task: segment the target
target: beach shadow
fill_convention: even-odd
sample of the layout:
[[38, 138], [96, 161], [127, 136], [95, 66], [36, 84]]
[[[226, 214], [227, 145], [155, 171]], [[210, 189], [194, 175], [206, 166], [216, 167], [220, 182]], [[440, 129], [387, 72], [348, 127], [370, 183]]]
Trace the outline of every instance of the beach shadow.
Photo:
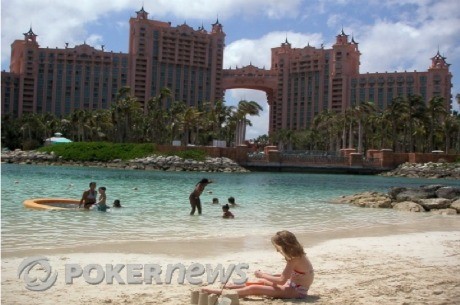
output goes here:
[[313, 303], [317, 302], [321, 297], [318, 295], [307, 295], [307, 297], [302, 299], [290, 299], [289, 301], [292, 303], [298, 304]]
[[[321, 297], [318, 295], [309, 295], [305, 298], [301, 299], [276, 299], [282, 302], [289, 302], [293, 304], [301, 304], [314, 303], [320, 300]], [[249, 298], [244, 298], [245, 302], [252, 302], [250, 301], [256, 302], [260, 302], [261, 299], [259, 298], [253, 298], [247, 297]]]

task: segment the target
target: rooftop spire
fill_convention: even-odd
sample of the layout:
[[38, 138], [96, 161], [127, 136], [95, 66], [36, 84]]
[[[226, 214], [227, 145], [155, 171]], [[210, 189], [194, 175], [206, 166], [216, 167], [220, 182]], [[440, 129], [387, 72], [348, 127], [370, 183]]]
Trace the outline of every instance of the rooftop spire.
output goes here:
[[352, 35], [352, 37], [351, 42], [355, 44], [359, 44], [354, 40], [353, 32]]
[[32, 25], [30, 25], [30, 28], [28, 32], [24, 33], [23, 34], [27, 36], [38, 36], [33, 32], [32, 28]]
[[216, 22], [213, 24], [211, 25], [220, 25], [219, 20], [219, 18], [217, 14]]
[[142, 10], [140, 10], [136, 12], [138, 20], [139, 19], [147, 19], [148, 17], [148, 12], [145, 11], [143, 5], [141, 9]]
[[24, 37], [24, 40], [29, 42], [33, 42], [36, 43], [36, 39], [37, 35], [33, 32], [32, 27], [32, 25], [31, 24], [29, 31], [25, 33], [23, 33]]

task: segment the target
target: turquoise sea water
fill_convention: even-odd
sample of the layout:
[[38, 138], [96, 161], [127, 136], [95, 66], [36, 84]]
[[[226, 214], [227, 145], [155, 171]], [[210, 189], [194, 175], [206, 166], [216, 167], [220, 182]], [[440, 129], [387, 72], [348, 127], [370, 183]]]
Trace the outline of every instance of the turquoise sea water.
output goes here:
[[[169, 241], [202, 238], [234, 237], [263, 234], [283, 229], [306, 233], [350, 229], [359, 230], [380, 225], [414, 222], [423, 217], [434, 217], [422, 214], [397, 212], [390, 209], [367, 209], [329, 203], [336, 197], [363, 191], [385, 191], [394, 186], [415, 186], [433, 184], [460, 186], [460, 182], [453, 180], [432, 180], [369, 176], [292, 173], [200, 173], [176, 172], [135, 171], [80, 167], [59, 167], [1, 164], [1, 204], [2, 252], [10, 252], [87, 245], [99, 245], [107, 240], [130, 241]], [[26, 199], [44, 197], [59, 197], [79, 199], [90, 181], [96, 181], [99, 186], [107, 186], [108, 204], [119, 198], [124, 208], [105, 213], [93, 211], [88, 212], [75, 210], [63, 211], [41, 211], [24, 208], [22, 202]], [[201, 197], [203, 208], [203, 216], [189, 216], [190, 208], [188, 197], [197, 182], [204, 176], [216, 182], [208, 186]], [[211, 205], [212, 197], [218, 197], [221, 204], [226, 203], [229, 196], [234, 196], [239, 206], [231, 210], [237, 217], [232, 220], [221, 219], [221, 205]]]

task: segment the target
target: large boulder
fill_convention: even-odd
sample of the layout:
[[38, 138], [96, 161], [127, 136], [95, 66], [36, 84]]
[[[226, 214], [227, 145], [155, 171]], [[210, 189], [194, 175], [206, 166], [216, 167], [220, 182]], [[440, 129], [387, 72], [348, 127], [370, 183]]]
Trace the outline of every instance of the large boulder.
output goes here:
[[407, 190], [407, 188], [405, 187], [392, 187], [388, 192], [389, 197], [393, 200], [396, 200], [398, 194], [400, 194], [402, 192]]
[[425, 210], [421, 205], [414, 202], [409, 201], [405, 201], [403, 202], [399, 202], [393, 205], [393, 209], [400, 211], [419, 212], [425, 212]]
[[410, 201], [417, 202], [422, 199], [434, 198], [437, 196], [436, 195], [434, 191], [426, 190], [419, 188], [417, 189], [411, 188], [399, 192], [395, 197], [396, 202]]
[[459, 214], [460, 212], [460, 199], [457, 199], [457, 200], [451, 203], [450, 208], [451, 208], [455, 209]]
[[429, 192], [434, 192], [434, 193], [439, 189], [445, 186], [440, 184], [436, 184], [434, 185], [426, 185], [419, 187], [422, 189]]
[[437, 197], [441, 198], [454, 199], [459, 198], [460, 196], [460, 188], [452, 187], [442, 187], [438, 189], [437, 188], [436, 193]]
[[449, 208], [451, 204], [451, 200], [444, 198], [432, 198], [428, 199], [421, 199], [417, 202], [427, 210], [438, 209], [442, 209]]
[[352, 204], [356, 206], [362, 207], [383, 208], [390, 208], [392, 202], [388, 195], [382, 193], [376, 192], [365, 192], [347, 196], [343, 196], [333, 202], [338, 203], [347, 203]]
[[445, 215], [457, 215], [457, 211], [455, 209], [449, 208], [445, 208], [447, 209], [442, 209], [430, 211], [434, 214]]

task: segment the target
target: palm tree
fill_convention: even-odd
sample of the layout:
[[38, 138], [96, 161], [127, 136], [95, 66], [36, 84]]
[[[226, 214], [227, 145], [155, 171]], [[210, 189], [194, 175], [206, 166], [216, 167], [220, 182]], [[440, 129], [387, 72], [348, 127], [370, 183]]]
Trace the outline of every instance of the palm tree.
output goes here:
[[424, 102], [422, 97], [417, 95], [409, 95], [406, 101], [406, 103], [409, 127], [409, 152], [414, 152], [414, 123], [415, 119], [421, 119], [425, 111], [426, 106]]
[[193, 136], [193, 131], [194, 127], [196, 128], [200, 116], [200, 112], [194, 107], [188, 107], [184, 112], [179, 115], [179, 120], [180, 124], [183, 134], [183, 144], [185, 145], [190, 144], [190, 141]]
[[93, 119], [94, 125], [92, 129], [93, 137], [94, 139], [99, 140], [107, 140], [108, 138], [109, 133], [113, 130], [113, 126], [111, 118], [111, 114], [110, 110], [104, 109], [100, 109], [102, 110], [97, 110], [93, 112]]
[[365, 128], [362, 126], [366, 124], [370, 114], [374, 112], [376, 110], [375, 106], [373, 102], [364, 102], [356, 107], [356, 111], [355, 113], [358, 123], [358, 153], [363, 153], [363, 141], [364, 129]]
[[178, 134], [176, 134], [180, 131], [181, 125], [181, 118], [187, 107], [185, 103], [181, 101], [174, 101], [171, 106], [168, 110], [168, 114], [167, 116], [168, 120], [169, 132], [170, 141], [178, 140]]
[[251, 126], [251, 122], [245, 118], [248, 115], [252, 116], [254, 115], [258, 116], [263, 109], [257, 102], [251, 101], [241, 100], [238, 105], [235, 116], [236, 116], [236, 132], [235, 145], [240, 145], [244, 142], [246, 133], [246, 126], [249, 125]]
[[2, 147], [6, 147], [12, 150], [21, 147], [22, 138], [21, 137], [21, 125], [20, 121], [9, 114], [2, 115], [1, 123], [2, 122], [1, 140]]
[[392, 148], [394, 152], [398, 152], [399, 133], [398, 132], [401, 126], [405, 126], [404, 122], [402, 119], [406, 112], [406, 108], [403, 99], [399, 96], [392, 100], [391, 104], [384, 110], [391, 126]]
[[429, 146], [428, 148], [430, 152], [435, 149], [435, 137], [436, 131], [441, 127], [441, 123], [448, 112], [447, 111], [444, 104], [444, 99], [441, 97], [433, 97], [429, 102], [427, 109], [427, 114], [429, 122], [429, 126], [428, 130], [429, 134], [429, 142], [428, 140]]
[[283, 151], [286, 149], [288, 151], [292, 151], [293, 147], [294, 135], [294, 131], [291, 129], [280, 129], [275, 132], [273, 136], [273, 140], [278, 143], [278, 150]]
[[112, 107], [111, 114], [112, 112], [112, 122], [114, 127], [115, 135], [115, 140], [122, 143], [134, 140], [138, 126], [140, 115], [142, 111], [141, 107], [137, 101], [135, 97], [131, 96], [131, 91], [129, 87], [124, 87], [119, 90], [116, 99], [116, 103]]
[[[459, 117], [457, 113], [453, 113], [453, 114], [446, 115], [446, 116], [441, 125], [442, 130], [444, 135], [444, 149], [446, 153], [448, 153], [452, 146], [452, 142], [453, 142], [457, 141], [457, 145], [458, 145], [458, 141], [460, 138], [460, 122]], [[457, 149], [458, 151], [458, 146]]]

